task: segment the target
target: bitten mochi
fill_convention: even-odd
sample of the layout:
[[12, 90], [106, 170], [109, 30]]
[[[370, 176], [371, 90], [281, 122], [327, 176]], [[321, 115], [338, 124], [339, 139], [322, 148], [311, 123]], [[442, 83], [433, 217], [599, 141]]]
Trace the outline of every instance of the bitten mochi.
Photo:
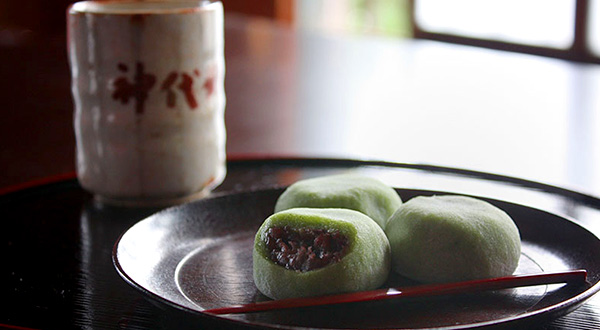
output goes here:
[[392, 251], [392, 269], [400, 274], [421, 282], [449, 282], [511, 275], [518, 265], [521, 249], [520, 235], [517, 227], [508, 214], [487, 202], [472, 197], [447, 195], [449, 196], [419, 196], [405, 202], [389, 220], [385, 229]]
[[325, 208], [345, 208], [362, 212], [377, 222], [383, 229], [388, 218], [398, 209], [402, 202], [400, 197], [393, 188], [376, 179], [356, 174], [339, 174], [302, 180], [289, 186], [278, 199], [275, 208], [275, 212], [298, 207]]
[[[254, 281], [259, 291], [270, 298], [275, 299], [321, 295], [374, 289], [385, 283], [390, 271], [391, 255], [389, 243], [383, 230], [369, 217], [357, 211], [346, 209], [322, 208], [295, 208], [276, 213], [267, 218], [256, 233], [253, 252], [253, 271]], [[334, 241], [343, 245], [336, 257], [331, 253], [331, 257], [325, 264], [317, 263], [317, 268], [307, 267], [312, 262], [306, 262], [307, 256], [300, 253], [289, 256], [285, 254], [290, 250], [301, 250], [304, 243], [290, 243], [285, 238], [281, 240], [287, 244], [273, 242], [273, 237], [279, 237], [285, 232], [297, 232], [297, 237], [315, 234], [313, 238], [302, 238], [310, 245], [310, 249], [315, 250], [333, 248]], [[313, 258], [328, 253], [322, 251], [313, 255]], [[305, 259], [297, 262], [296, 259]], [[270, 249], [275, 245], [275, 250]], [[278, 247], [285, 245], [282, 249]]]

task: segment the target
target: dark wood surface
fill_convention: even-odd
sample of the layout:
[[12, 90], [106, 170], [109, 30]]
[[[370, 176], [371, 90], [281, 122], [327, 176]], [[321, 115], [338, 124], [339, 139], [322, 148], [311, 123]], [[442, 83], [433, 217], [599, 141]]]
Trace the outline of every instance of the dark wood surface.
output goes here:
[[[407, 163], [430, 164], [495, 173], [559, 186], [593, 197], [600, 195], [600, 135], [596, 132], [600, 124], [600, 66], [572, 63], [560, 60], [425, 41], [328, 34], [311, 31], [297, 31], [270, 21], [231, 14], [226, 17], [226, 36], [227, 150], [230, 158], [270, 155], [315, 156], [387, 160]], [[85, 274], [51, 271], [56, 263], [67, 269], [81, 265], [77, 255], [87, 242], [80, 234], [82, 208], [90, 198], [72, 180], [47, 195], [36, 195], [36, 203], [18, 202], [29, 211], [23, 214], [14, 208], [3, 216], [2, 254], [12, 261], [25, 258], [32, 263], [19, 261], [20, 269], [3, 268], [1, 275], [11, 283], [21, 283], [17, 288], [3, 287], [15, 301], [13, 307], [0, 314], [0, 323], [38, 328], [68, 325], [77, 328], [89, 326], [94, 319], [97, 328], [119, 327], [124, 328], [152, 328], [165, 322], [153, 307], [136, 299], [120, 303], [117, 296], [98, 302], [80, 293], [89, 289], [85, 275], [104, 290], [106, 283], [115, 283], [98, 276], [111, 268], [98, 272], [90, 267]], [[72, 130], [72, 103], [64, 34], [57, 32], [46, 35], [35, 33], [4, 37], [0, 50], [0, 99], [3, 103], [0, 125], [0, 186], [5, 192], [27, 182], [74, 173], [74, 136]], [[577, 319], [562, 319], [547, 329], [591, 329], [598, 326], [597, 306], [591, 303], [584, 311], [592, 321], [577, 324]], [[147, 213], [141, 212], [106, 230], [106, 239], [98, 253], [107, 255], [113, 238]], [[40, 261], [35, 250], [55, 247]], [[17, 253], [22, 245], [33, 244], [26, 254]], [[48, 270], [51, 277], [43, 279], [35, 275]], [[49, 323], [31, 321], [36, 314]], [[9, 223], [19, 221], [24, 225], [10, 227]], [[124, 311], [133, 313], [124, 319], [120, 313]]]
[[[212, 318], [179, 308], [131, 287], [118, 275], [111, 258], [114, 244], [125, 231], [137, 222], [159, 210], [150, 208], [130, 209], [96, 204], [90, 195], [81, 189], [74, 178], [14, 192], [0, 197], [0, 216], [3, 220], [0, 232], [2, 267], [0, 293], [6, 303], [0, 314], [0, 328], [38, 329], [234, 329], [255, 326], [260, 322], [286, 325], [298, 323], [304, 325], [336, 327], [336, 322], [323, 311], [316, 310], [309, 318], [300, 317], [302, 312], [287, 312], [259, 317], [241, 318], [243, 323], [229, 323], [228, 318]], [[259, 211], [244, 211], [250, 223], [261, 223], [256, 214], [268, 214], [268, 205], [274, 203], [273, 187], [283, 187], [301, 178], [354, 170], [377, 177], [397, 187], [409, 187], [415, 184], [424, 191], [439, 191], [470, 194], [516, 202], [577, 219], [578, 223], [598, 230], [600, 218], [600, 200], [550, 186], [488, 175], [429, 166], [405, 166], [386, 163], [333, 160], [272, 159], [260, 160], [230, 160], [227, 179], [217, 190], [218, 197], [233, 193], [231, 201], [245, 198], [234, 193], [240, 192], [252, 200], [234, 205], [243, 209], [253, 202]], [[480, 320], [489, 320], [494, 329], [579, 330], [597, 329], [600, 324], [600, 309], [597, 296], [581, 301], [586, 295], [578, 285], [573, 293], [549, 295], [539, 307], [526, 296], [517, 296], [515, 303], [503, 302], [512, 308], [501, 312], [491, 298], [483, 299], [486, 311], [495, 311], [502, 317], [479, 316], [472, 295], [453, 297], [451, 307], [444, 304], [445, 300], [421, 301], [407, 306], [412, 324], [404, 319], [393, 321], [396, 314], [386, 304], [385, 323], [360, 319], [360, 325], [379, 324], [412, 326], [451, 325], [456, 321], [474, 325]], [[554, 249], [548, 239], [563, 234], [551, 230], [556, 224], [550, 222], [539, 231], [544, 239], [537, 241], [535, 225], [527, 229], [528, 249], [540, 258], [541, 265], [556, 271], [583, 264], [594, 265], [589, 278], [598, 290], [598, 260], [591, 259], [579, 251], [578, 244], [597, 246], [598, 240], [586, 234], [583, 242], [563, 241], [557, 246], [571, 246], [557, 255], [540, 253]], [[235, 303], [241, 289], [238, 278], [234, 296], [218, 296], [227, 304]], [[519, 223], [533, 223], [545, 220], [536, 216], [519, 217]], [[467, 308], [459, 312], [471, 317], [457, 320], [451, 312], [452, 308]], [[446, 314], [440, 319], [432, 319], [432, 308], [438, 308]], [[233, 265], [230, 252], [221, 265], [227, 268]], [[230, 208], [221, 210], [226, 213], [237, 214], [236, 219], [240, 219], [239, 209]], [[355, 308], [349, 308], [367, 317], [371, 312]], [[206, 218], [227, 222], [211, 212]], [[202, 273], [197, 273], [192, 281], [201, 284]], [[214, 300], [215, 291], [208, 287], [197, 290], [207, 290]], [[186, 242], [180, 248], [196, 250]], [[238, 262], [241, 267], [249, 267], [249, 261]], [[166, 281], [152, 276], [148, 281]], [[565, 306], [560, 306], [564, 299], [572, 300]], [[168, 249], [163, 251], [159, 246], [155, 249], [166, 255]], [[342, 306], [334, 316], [345, 312]], [[189, 214], [182, 218], [191, 219], [196, 215]], [[160, 235], [166, 242], [174, 239]], [[150, 256], [140, 256], [140, 263]], [[269, 200], [260, 199], [266, 192]], [[151, 259], [160, 257], [154, 251]], [[522, 305], [531, 307], [531, 314]], [[528, 318], [519, 320], [525, 312]]]
[[[555, 59], [419, 40], [400, 40], [376, 37], [333, 35], [307, 31], [295, 31], [267, 20], [228, 15], [226, 19], [226, 121], [228, 137], [227, 148], [229, 154], [275, 154], [316, 155], [383, 159], [404, 162], [435, 164], [503, 174], [554, 184], [598, 195], [600, 191], [600, 137], [596, 131], [600, 124], [600, 65], [578, 64]], [[2, 87], [0, 93], [3, 104], [0, 125], [0, 187], [16, 184], [74, 170], [74, 143], [69, 69], [67, 64], [64, 35], [54, 34], [48, 36], [36, 34], [16, 45], [0, 47]]]

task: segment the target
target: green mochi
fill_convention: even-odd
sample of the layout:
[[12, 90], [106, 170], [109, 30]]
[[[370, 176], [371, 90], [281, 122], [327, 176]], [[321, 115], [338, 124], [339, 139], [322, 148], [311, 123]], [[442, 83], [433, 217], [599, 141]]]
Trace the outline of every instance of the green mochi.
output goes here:
[[[320, 295], [375, 289], [385, 283], [390, 271], [390, 246], [383, 230], [370, 218], [359, 212], [346, 209], [336, 209], [296, 208], [276, 213], [267, 218], [256, 233], [253, 252], [253, 271], [254, 281], [259, 291], [272, 299], [279, 299]], [[297, 228], [332, 229], [338, 230], [349, 239], [349, 248], [347, 254], [339, 261], [318, 269], [307, 271], [290, 270], [269, 260], [265, 239], [268, 229], [275, 226]]]
[[412, 199], [403, 204], [389, 220], [385, 229], [392, 251], [392, 268], [395, 272], [418, 281], [431, 283], [448, 282], [505, 276], [511, 275], [518, 265], [521, 248], [520, 234], [517, 227], [508, 214], [496, 207], [484, 201], [464, 196], [436, 196], [426, 197], [420, 196]]
[[340, 174], [302, 180], [291, 185], [284, 191], [277, 201], [275, 208], [275, 212], [298, 207], [325, 208], [345, 208], [362, 212], [377, 222], [383, 229], [388, 218], [401, 206], [402, 200], [395, 190], [376, 179], [354, 174]]

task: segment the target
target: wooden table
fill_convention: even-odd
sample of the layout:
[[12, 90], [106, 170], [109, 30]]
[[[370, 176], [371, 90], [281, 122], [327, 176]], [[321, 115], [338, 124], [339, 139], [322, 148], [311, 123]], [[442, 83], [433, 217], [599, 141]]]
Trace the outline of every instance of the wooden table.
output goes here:
[[[596, 128], [600, 126], [600, 67], [532, 56], [426, 41], [325, 34], [307, 31], [294, 31], [265, 20], [232, 15], [226, 17], [227, 152], [230, 158], [269, 156], [320, 157], [372, 159], [415, 164], [427, 164], [494, 173], [559, 186], [593, 199], [600, 195], [600, 137]], [[33, 35], [14, 46], [0, 47], [1, 100], [4, 104], [0, 124], [0, 184], [4, 193], [56, 179], [72, 178], [74, 170], [74, 143], [69, 73], [63, 36]], [[52, 315], [54, 303], [69, 295], [69, 290], [83, 290], [71, 276], [55, 274], [50, 283], [32, 283], [24, 293], [26, 298], [41, 293], [44, 298], [28, 312], [51, 318], [50, 326], [72, 321], [78, 326], [93, 324], [94, 314], [74, 315], [63, 305], [59, 311], [70, 315]], [[55, 214], [46, 220], [40, 218], [39, 225], [60, 229], [61, 218], [79, 219], [82, 205], [90, 198], [72, 180], [60, 181], [74, 191], [54, 196], [55, 206], [44, 204], [41, 213]], [[0, 313], [0, 323], [43, 328], [38, 322], [27, 323], [25, 316]], [[599, 326], [598, 298], [584, 307], [594, 327]], [[542, 329], [588, 329], [564, 319], [549, 325], [542, 325]], [[128, 306], [142, 317], [156, 309], [143, 305]], [[19, 281], [15, 270], [3, 269], [9, 281]], [[146, 213], [139, 213], [114, 231], [122, 230]], [[66, 240], [52, 243], [68, 245], [85, 243], [69, 241], [69, 233], [61, 233]], [[74, 260], [56, 255], [58, 261], [68, 266]], [[9, 234], [3, 242], [3, 250], [14, 243]], [[71, 304], [94, 303], [68, 300]], [[140, 328], [152, 326], [143, 321]], [[110, 323], [105, 328], [120, 326]], [[589, 227], [598, 227], [594, 221]]]
[[[339, 36], [289, 30], [264, 20], [229, 15], [226, 20], [226, 74], [228, 149], [229, 155], [254, 154], [317, 155], [382, 159], [402, 162], [435, 164], [509, 175], [559, 185], [600, 196], [600, 135], [595, 131], [600, 125], [600, 66], [579, 64], [533, 56], [425, 41], [401, 40], [375, 37]], [[0, 49], [2, 88], [0, 98], [4, 104], [0, 130], [2, 145], [0, 152], [0, 187], [74, 171], [74, 137], [72, 131], [72, 103], [70, 93], [70, 79], [63, 37], [56, 36], [34, 40], [20, 47]]]

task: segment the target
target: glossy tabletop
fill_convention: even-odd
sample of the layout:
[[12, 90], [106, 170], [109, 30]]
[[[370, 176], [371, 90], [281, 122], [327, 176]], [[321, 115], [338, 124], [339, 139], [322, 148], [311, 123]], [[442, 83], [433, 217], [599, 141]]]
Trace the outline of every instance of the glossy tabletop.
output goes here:
[[[491, 197], [522, 202], [508, 187], [522, 179], [564, 188], [575, 195], [534, 198], [539, 207], [574, 218], [596, 233], [600, 233], [600, 219], [596, 215], [596, 196], [600, 196], [600, 137], [595, 128], [600, 126], [600, 66], [428, 41], [362, 36], [334, 35], [311, 31], [297, 31], [266, 20], [230, 15], [226, 17], [227, 152], [231, 160], [267, 155], [388, 160], [401, 163], [433, 165], [505, 175], [510, 184], [488, 190]], [[120, 280], [109, 259], [114, 242], [125, 229], [157, 210], [97, 209], [74, 179], [74, 145], [70, 83], [63, 36], [34, 39], [19, 46], [0, 46], [1, 72], [4, 82], [0, 97], [3, 103], [3, 118], [0, 122], [0, 179], [3, 227], [0, 233], [4, 263], [2, 270], [2, 293], [10, 305], [0, 313], [0, 324], [30, 328], [63, 328], [136, 329], [222, 326], [157, 306]], [[233, 168], [219, 191], [224, 192], [254, 186], [257, 182], [279, 184], [291, 172], [253, 166]], [[539, 329], [592, 329], [600, 327], [599, 298], [594, 298], [572, 313], [539, 325]], [[461, 183], [442, 180], [445, 189], [461, 190]], [[50, 177], [61, 179], [50, 185], [42, 185]], [[417, 188], [428, 181], [411, 182]]]

